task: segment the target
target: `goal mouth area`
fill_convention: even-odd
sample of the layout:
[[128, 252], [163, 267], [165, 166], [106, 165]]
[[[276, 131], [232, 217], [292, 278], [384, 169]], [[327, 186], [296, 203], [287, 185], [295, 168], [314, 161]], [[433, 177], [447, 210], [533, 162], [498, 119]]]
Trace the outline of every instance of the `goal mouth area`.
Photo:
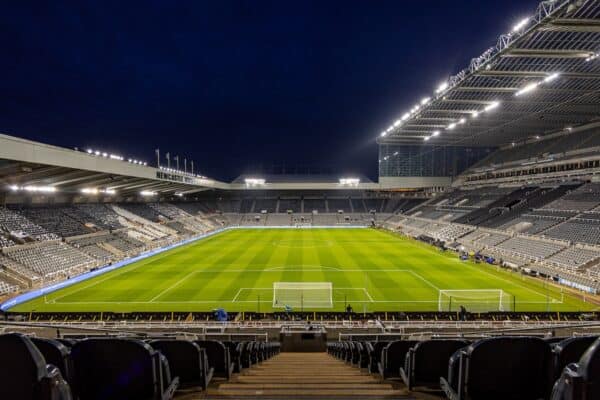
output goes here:
[[331, 282], [273, 282], [273, 308], [298, 308], [302, 309], [307, 308], [315, 309], [319, 308], [324, 309], [329, 309], [333, 308], [333, 286]]
[[463, 308], [467, 311], [476, 312], [505, 311], [510, 311], [514, 308], [513, 301], [514, 297], [507, 292], [501, 289], [439, 289], [438, 312], [460, 312]]

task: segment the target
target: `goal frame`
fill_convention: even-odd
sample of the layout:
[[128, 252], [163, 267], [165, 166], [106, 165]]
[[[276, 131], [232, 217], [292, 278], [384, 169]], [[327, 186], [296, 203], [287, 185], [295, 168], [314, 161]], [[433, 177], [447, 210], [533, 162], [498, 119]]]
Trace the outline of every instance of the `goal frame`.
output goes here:
[[[303, 309], [306, 308], [316, 308], [329, 309], [333, 308], [333, 286], [332, 282], [273, 282], [273, 308], [283, 308], [287, 306], [295, 307]], [[311, 298], [311, 292], [315, 291], [325, 291], [327, 292], [323, 298], [319, 300], [315, 300]], [[288, 296], [280, 297], [279, 294], [282, 291], [291, 291], [298, 292], [293, 296]]]
[[[469, 311], [477, 312], [498, 311], [511, 311], [511, 295], [502, 289], [440, 289], [438, 293], [438, 312], [454, 312], [452, 301], [456, 301], [456, 307], [463, 306]], [[474, 308], [470, 311], [468, 306], [493, 304], [496, 303], [495, 307], [488, 307], [484, 310]], [[448, 307], [445, 307], [445, 298], [449, 298]], [[483, 294], [479, 298], [477, 294]]]

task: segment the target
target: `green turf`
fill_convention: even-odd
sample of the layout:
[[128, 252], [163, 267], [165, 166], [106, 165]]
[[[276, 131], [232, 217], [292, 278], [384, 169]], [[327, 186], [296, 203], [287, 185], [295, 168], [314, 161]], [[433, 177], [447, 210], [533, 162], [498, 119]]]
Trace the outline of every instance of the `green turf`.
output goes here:
[[228, 231], [155, 256], [14, 307], [10, 311], [45, 311], [49, 312], [84, 311], [126, 312], [139, 311], [208, 311], [220, 306], [229, 311], [273, 311], [273, 282], [333, 282], [334, 310], [342, 312], [345, 302], [351, 303], [355, 311], [438, 311], [439, 289], [502, 289], [509, 295], [516, 311], [570, 311], [591, 310], [597, 307], [565, 294], [554, 286], [491, 266], [460, 261], [455, 253], [443, 253], [428, 245], [387, 232], [371, 229], [238, 229]]

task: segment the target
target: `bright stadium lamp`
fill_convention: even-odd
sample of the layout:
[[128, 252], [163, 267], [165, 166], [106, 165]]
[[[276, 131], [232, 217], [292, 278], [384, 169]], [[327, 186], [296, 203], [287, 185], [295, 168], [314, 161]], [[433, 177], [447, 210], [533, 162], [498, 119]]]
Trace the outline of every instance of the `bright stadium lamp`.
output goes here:
[[448, 125], [447, 129], [449, 130], [453, 130], [456, 126], [458, 124], [454, 123], [452, 123]]
[[246, 186], [254, 187], [255, 186], [261, 186], [265, 185], [265, 181], [266, 182], [264, 178], [245, 178], [245, 182]]
[[429, 141], [430, 140], [430, 136], [426, 136], [422, 139], [425, 141]]
[[346, 178], [339, 178], [339, 181], [340, 185], [347, 186], [358, 186], [360, 182], [360, 179], [358, 178], [348, 177]]
[[485, 109], [483, 110], [487, 112], [497, 108], [500, 104], [500, 102], [496, 101], [483, 108]]
[[432, 132], [432, 136], [436, 137], [440, 135], [440, 131], [438, 130]]
[[435, 92], [438, 93], [440, 93], [446, 90], [448, 87], [449, 86], [447, 82], [442, 82], [438, 87]]
[[142, 196], [148, 197], [153, 196], [155, 196], [157, 193], [153, 191], [141, 191], [140, 194]]
[[529, 21], [529, 18], [527, 17], [528, 18], [524, 18], [514, 25], [512, 30], [513, 32], [517, 32], [521, 30], [526, 26]]
[[546, 83], [552, 82], [553, 81], [559, 77], [561, 75], [558, 73], [553, 73], [545, 78], [543, 82]]

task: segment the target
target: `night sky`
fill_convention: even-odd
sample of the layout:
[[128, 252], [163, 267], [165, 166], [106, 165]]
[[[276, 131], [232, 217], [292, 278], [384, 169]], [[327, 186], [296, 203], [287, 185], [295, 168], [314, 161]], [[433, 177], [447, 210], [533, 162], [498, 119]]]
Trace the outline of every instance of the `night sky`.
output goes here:
[[501, 33], [508, 32], [514, 23], [534, 12], [538, 0], [288, 1], [75, 1], [30, 2], [21, 0], [3, 3], [0, 9], [0, 41], [3, 55], [0, 64], [0, 132], [65, 147], [95, 148], [155, 163], [154, 148], [192, 159], [203, 174], [227, 181], [242, 173], [286, 167], [286, 171], [322, 168], [338, 174], [361, 173], [377, 179], [377, 134], [423, 97], [430, 96], [441, 81], [467, 66], [470, 60], [494, 44]]

